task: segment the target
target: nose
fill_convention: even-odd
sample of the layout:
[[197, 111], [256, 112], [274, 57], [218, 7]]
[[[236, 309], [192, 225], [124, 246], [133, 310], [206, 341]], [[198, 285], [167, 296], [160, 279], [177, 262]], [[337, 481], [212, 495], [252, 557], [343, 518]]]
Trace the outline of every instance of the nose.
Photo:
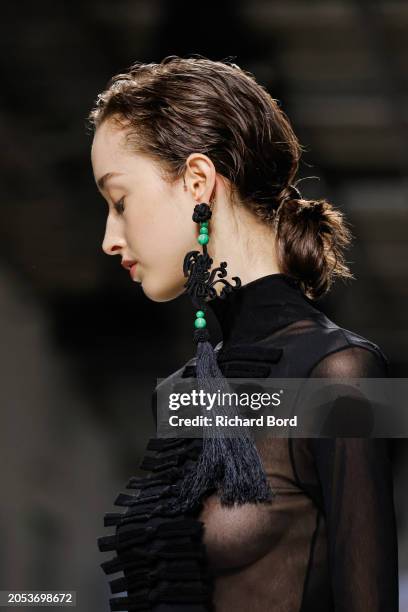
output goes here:
[[118, 226], [113, 219], [109, 216], [107, 220], [104, 238], [102, 244], [102, 249], [106, 255], [111, 255], [119, 254], [125, 245], [125, 241], [122, 235]]

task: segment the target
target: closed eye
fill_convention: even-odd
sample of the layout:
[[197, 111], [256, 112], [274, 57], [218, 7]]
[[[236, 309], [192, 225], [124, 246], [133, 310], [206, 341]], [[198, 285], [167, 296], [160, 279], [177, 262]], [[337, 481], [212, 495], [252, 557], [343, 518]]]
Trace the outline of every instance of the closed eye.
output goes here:
[[122, 214], [124, 211], [124, 197], [122, 197], [118, 202], [114, 203], [114, 207], [118, 214]]

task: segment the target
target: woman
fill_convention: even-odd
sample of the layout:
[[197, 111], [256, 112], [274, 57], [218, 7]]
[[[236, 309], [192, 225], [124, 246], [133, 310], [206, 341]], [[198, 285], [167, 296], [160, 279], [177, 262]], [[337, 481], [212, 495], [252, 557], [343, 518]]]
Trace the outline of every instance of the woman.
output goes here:
[[[325, 200], [305, 201], [294, 184], [302, 149], [285, 114], [251, 74], [230, 63], [172, 56], [157, 64], [134, 64], [127, 72], [113, 77], [89, 115], [93, 129], [92, 162], [95, 180], [109, 207], [103, 250], [107, 255], [119, 255], [122, 264], [152, 301], [173, 300], [187, 290], [202, 311], [196, 314], [197, 355], [171, 376], [203, 378], [204, 369], [230, 377], [387, 377], [388, 361], [378, 345], [331, 322], [317, 307], [314, 301], [329, 290], [335, 277], [352, 278], [342, 253], [352, 237], [341, 213]], [[130, 478], [131, 495], [120, 494], [115, 503], [127, 511], [105, 515], [105, 525], [116, 525], [115, 534], [99, 538], [100, 550], [116, 550], [116, 556], [101, 565], [108, 575], [123, 570], [124, 576], [110, 581], [112, 593], [127, 595], [110, 599], [111, 610], [203, 611], [344, 612], [390, 612], [398, 610], [397, 550], [391, 473], [386, 440], [362, 438], [265, 439], [255, 448], [249, 444], [217, 458], [216, 476], [204, 466], [210, 455], [202, 440], [151, 440], [141, 467], [149, 472], [144, 478]], [[222, 340], [213, 351], [206, 334], [205, 308], [214, 312], [222, 331]], [[213, 260], [222, 263], [213, 272], [207, 276]], [[204, 253], [198, 256], [197, 240]]]

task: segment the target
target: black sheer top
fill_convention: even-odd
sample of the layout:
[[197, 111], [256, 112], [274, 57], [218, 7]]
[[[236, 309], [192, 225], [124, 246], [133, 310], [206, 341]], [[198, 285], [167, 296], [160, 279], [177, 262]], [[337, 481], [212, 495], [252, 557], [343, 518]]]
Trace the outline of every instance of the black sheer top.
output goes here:
[[[217, 612], [398, 612], [398, 561], [391, 467], [387, 440], [364, 438], [289, 438], [263, 437], [257, 444], [267, 476], [275, 495], [271, 503], [223, 507], [215, 493], [204, 500], [198, 519], [202, 523], [206, 562], [213, 582], [213, 604]], [[297, 282], [284, 274], [271, 274], [252, 281], [222, 299], [218, 297], [208, 303], [221, 326], [222, 340], [215, 348], [218, 362], [224, 377], [388, 377], [389, 371], [388, 359], [376, 344], [333, 323], [302, 292]], [[183, 606], [181, 600], [179, 606], [150, 607], [154, 610], [191, 611], [213, 609], [202, 606]], [[194, 376], [195, 357], [171, 376]]]

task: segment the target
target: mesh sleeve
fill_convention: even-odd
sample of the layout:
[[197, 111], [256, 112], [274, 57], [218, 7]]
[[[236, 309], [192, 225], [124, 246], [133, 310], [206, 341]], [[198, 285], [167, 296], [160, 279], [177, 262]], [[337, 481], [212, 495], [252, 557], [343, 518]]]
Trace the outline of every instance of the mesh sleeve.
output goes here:
[[[335, 612], [398, 612], [398, 555], [393, 492], [393, 485], [389, 443], [386, 438], [317, 438], [310, 441], [322, 493], [328, 540], [328, 551]], [[358, 346], [351, 346], [324, 357], [311, 372], [311, 377], [386, 377], [388, 372], [388, 361], [380, 351], [371, 350]]]

